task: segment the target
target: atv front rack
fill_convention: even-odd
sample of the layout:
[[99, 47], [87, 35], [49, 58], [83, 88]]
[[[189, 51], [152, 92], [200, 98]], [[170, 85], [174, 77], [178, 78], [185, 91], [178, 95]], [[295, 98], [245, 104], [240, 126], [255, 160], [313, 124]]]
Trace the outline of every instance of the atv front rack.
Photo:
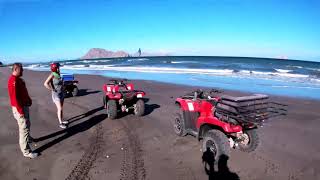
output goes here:
[[108, 81], [112, 82], [107, 84], [114, 85], [121, 85], [125, 84], [128, 80], [129, 79], [111, 79]]
[[242, 124], [249, 124], [262, 125], [265, 120], [279, 116], [286, 115], [287, 111], [286, 109], [287, 105], [269, 101], [269, 96], [260, 94], [254, 94], [256, 95], [248, 96], [237, 97], [227, 96], [221, 96], [219, 100], [215, 104], [215, 112], [219, 115], [222, 120], [235, 120]]

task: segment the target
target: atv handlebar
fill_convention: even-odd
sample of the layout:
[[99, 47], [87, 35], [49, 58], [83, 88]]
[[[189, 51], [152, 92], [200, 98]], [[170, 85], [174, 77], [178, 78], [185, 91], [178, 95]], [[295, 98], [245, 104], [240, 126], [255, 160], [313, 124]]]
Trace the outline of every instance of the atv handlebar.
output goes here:
[[191, 98], [195, 100], [198, 99], [210, 99], [216, 96], [217, 93], [221, 93], [224, 92], [218, 89], [212, 89], [209, 91], [205, 91], [201, 89], [198, 89], [194, 91], [183, 96], [181, 97], [184, 98]]
[[128, 81], [128, 79], [112, 79], [108, 81], [114, 82], [112, 83], [115, 84], [121, 85], [126, 84], [124, 83]]
[[224, 91], [217, 89], [211, 89], [210, 92], [210, 94], [215, 93], [222, 93]]

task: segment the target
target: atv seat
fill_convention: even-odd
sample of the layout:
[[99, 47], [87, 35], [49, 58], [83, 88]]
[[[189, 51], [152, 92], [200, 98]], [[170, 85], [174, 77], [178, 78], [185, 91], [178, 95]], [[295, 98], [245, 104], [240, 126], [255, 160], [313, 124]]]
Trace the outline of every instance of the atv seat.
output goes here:
[[122, 95], [123, 95], [123, 99], [125, 100], [129, 100], [133, 99], [136, 95], [136, 92], [134, 91], [121, 91]]
[[126, 85], [120, 85], [118, 86], [119, 88], [120, 93], [121, 92], [125, 92], [129, 90], [127, 89]]

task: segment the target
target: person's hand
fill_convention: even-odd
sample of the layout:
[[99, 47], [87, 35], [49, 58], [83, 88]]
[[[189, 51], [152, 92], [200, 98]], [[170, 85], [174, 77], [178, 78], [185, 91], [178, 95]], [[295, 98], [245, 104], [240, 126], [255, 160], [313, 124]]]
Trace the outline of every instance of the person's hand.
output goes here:
[[19, 118], [24, 118], [24, 114], [20, 114], [18, 111], [18, 114]]
[[30, 107], [32, 105], [32, 101], [31, 100], [27, 102], [26, 105], [28, 107]]
[[18, 111], [16, 107], [13, 107], [14, 111], [14, 113], [15, 113], [20, 117], [18, 118], [23, 118], [24, 116], [24, 114], [22, 114]]

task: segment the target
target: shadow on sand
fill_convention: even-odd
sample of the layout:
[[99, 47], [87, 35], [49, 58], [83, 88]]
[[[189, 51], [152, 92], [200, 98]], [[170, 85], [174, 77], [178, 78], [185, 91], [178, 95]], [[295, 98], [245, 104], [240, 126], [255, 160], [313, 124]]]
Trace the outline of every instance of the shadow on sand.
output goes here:
[[218, 164], [218, 168], [217, 172], [215, 169], [215, 165], [214, 154], [209, 150], [211, 149], [207, 149], [206, 152], [203, 153], [202, 160], [203, 161], [205, 170], [209, 178], [209, 180], [240, 180], [239, 176], [235, 173], [230, 171], [228, 167], [227, 162], [229, 158], [228, 156], [223, 154], [219, 157]]
[[145, 111], [144, 116], [151, 114], [154, 110], [161, 107], [160, 105], [156, 104], [146, 104], [149, 102], [149, 98], [144, 98], [145, 106]]
[[[95, 116], [94, 116], [85, 121], [75, 125], [67, 128], [68, 129], [61, 130], [47, 135], [34, 139], [34, 142], [37, 142], [52, 138], [57, 136], [63, 134], [63, 135], [41, 146], [34, 151], [40, 153], [43, 151], [64, 140], [78, 133], [86, 131], [107, 118], [107, 114], [100, 114]], [[73, 118], [72, 122], [74, 122], [89, 116], [103, 109], [103, 107], [99, 107], [84, 114], [77, 116]]]
[[[89, 91], [89, 89], [79, 89], [76, 97], [87, 96], [85, 95], [93, 94], [101, 92], [102, 91], [95, 90], [97, 91]], [[66, 93], [65, 98], [69, 98], [73, 97], [72, 94], [67, 94]]]
[[144, 116], [151, 114], [155, 109], [160, 108], [160, 105], [156, 104], [145, 104], [145, 112]]
[[97, 91], [87, 91], [90, 89], [79, 89], [77, 97], [78, 96], [85, 96], [91, 94], [93, 94], [101, 92], [102, 91], [95, 90]]
[[87, 112], [73, 117], [67, 120], [69, 123], [69, 125], [84, 118], [94, 114], [97, 112], [98, 112], [104, 109], [104, 107], [102, 106], [97, 108], [96, 108]]

